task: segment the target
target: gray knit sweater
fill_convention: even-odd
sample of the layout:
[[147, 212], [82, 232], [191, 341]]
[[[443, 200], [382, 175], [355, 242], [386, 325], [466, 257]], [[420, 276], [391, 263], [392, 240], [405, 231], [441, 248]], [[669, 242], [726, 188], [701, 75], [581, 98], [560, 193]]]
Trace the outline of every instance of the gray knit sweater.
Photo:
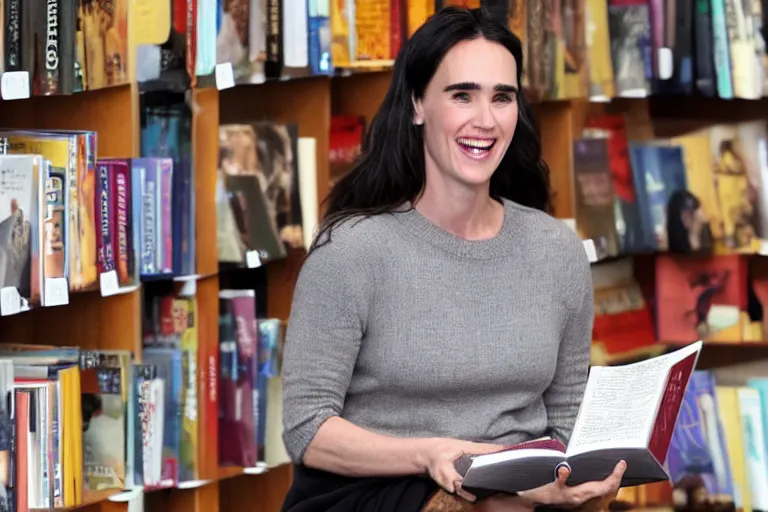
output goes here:
[[494, 443], [515, 443], [549, 434], [567, 443], [586, 384], [593, 317], [593, 293], [589, 261], [580, 239], [564, 223], [541, 212], [506, 201], [502, 231], [491, 240], [469, 241], [443, 231], [411, 207], [389, 214], [348, 221], [333, 230], [330, 241], [311, 254], [304, 263], [296, 285], [284, 348], [284, 443], [292, 459], [298, 463], [323, 421], [337, 415], [369, 430], [394, 436], [447, 437]]

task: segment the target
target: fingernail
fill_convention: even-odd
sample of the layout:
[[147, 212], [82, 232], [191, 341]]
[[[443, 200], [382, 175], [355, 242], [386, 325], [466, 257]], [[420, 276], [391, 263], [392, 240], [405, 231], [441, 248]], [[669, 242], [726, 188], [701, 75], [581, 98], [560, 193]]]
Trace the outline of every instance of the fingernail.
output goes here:
[[624, 462], [623, 460], [619, 462], [619, 467], [622, 471], [626, 469], [627, 465], [625, 461]]

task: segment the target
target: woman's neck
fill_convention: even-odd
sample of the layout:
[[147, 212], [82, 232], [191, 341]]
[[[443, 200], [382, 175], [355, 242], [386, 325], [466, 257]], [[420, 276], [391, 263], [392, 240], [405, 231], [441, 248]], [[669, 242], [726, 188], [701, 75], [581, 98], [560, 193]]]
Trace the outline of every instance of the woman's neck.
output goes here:
[[437, 193], [427, 186], [423, 193], [414, 202], [414, 206], [419, 213], [440, 228], [458, 237], [470, 240], [483, 240], [494, 238], [501, 231], [504, 220], [504, 208], [502, 204], [492, 199], [487, 192], [481, 193], [466, 191], [455, 193]]

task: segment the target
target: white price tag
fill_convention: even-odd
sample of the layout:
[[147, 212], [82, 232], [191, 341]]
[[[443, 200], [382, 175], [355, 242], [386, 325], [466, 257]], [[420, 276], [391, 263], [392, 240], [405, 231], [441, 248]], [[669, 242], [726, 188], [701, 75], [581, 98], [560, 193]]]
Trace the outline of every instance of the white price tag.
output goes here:
[[673, 53], [670, 47], [662, 47], [658, 49], [657, 57], [658, 55], [658, 70], [659, 78], [666, 80], [672, 78], [674, 68]]
[[596, 262], [598, 259], [595, 245], [593, 239], [583, 240], [583, 245], [588, 257], [590, 263]]
[[3, 100], [10, 100], [25, 99], [30, 97], [30, 92], [29, 75], [28, 71], [13, 71], [11, 72], [4, 72], [0, 77], [0, 95]]
[[235, 87], [235, 82], [233, 68], [231, 62], [226, 62], [215, 65], [215, 80], [217, 89], [220, 90]]
[[100, 287], [101, 295], [105, 297], [117, 294], [120, 292], [120, 288], [117, 274], [116, 270], [111, 270], [100, 274]]
[[259, 252], [255, 250], [251, 250], [246, 253], [246, 264], [248, 268], [258, 268], [262, 266], [261, 258]]
[[184, 281], [179, 291], [179, 297], [194, 297], [196, 294], [196, 280], [187, 280], [189, 281]]
[[18, 314], [21, 310], [21, 297], [16, 287], [4, 287], [0, 289], [0, 316], [6, 316]]
[[69, 304], [69, 286], [66, 278], [45, 278], [45, 291], [44, 296], [45, 302], [44, 307], [51, 307], [65, 305]]

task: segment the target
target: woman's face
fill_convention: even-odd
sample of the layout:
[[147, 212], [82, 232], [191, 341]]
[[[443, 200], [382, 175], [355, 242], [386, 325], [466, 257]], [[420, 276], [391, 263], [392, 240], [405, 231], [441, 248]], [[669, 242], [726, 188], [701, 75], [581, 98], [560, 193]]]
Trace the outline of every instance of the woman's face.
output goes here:
[[416, 124], [423, 123], [427, 183], [438, 181], [451, 181], [474, 187], [487, 185], [512, 141], [518, 117], [517, 93], [518, 89], [516, 63], [511, 53], [501, 45], [482, 38], [460, 42], [446, 54], [429, 84], [422, 99], [414, 102]]

